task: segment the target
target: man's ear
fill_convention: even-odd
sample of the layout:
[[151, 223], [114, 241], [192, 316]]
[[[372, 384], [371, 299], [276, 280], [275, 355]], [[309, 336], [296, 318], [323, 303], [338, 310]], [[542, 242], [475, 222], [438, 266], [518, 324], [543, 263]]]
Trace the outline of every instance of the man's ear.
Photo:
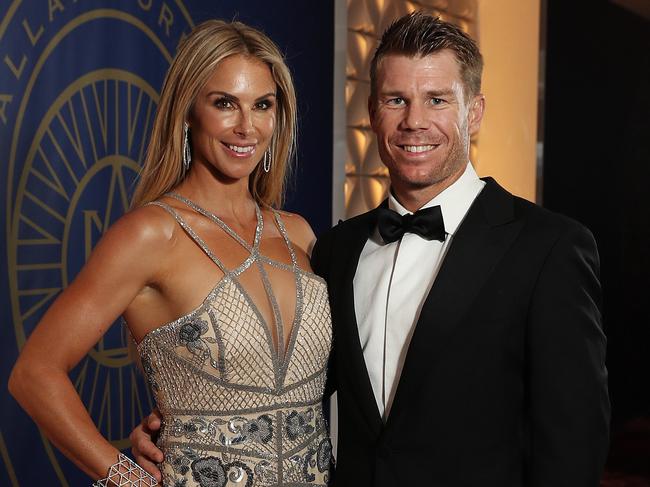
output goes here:
[[468, 111], [468, 130], [470, 135], [476, 134], [479, 130], [483, 116], [484, 111], [485, 107], [485, 99], [484, 95], [479, 93], [479, 94], [473, 96], [470, 101], [470, 105]]

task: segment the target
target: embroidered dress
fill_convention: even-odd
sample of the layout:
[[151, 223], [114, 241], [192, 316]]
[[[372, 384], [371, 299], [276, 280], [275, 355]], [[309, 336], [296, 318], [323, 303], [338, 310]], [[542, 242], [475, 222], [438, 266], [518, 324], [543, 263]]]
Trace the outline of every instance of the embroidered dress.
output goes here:
[[[331, 446], [322, 410], [326, 366], [331, 344], [331, 320], [326, 285], [322, 278], [300, 268], [279, 214], [274, 212], [275, 222], [287, 246], [291, 261], [290, 265], [270, 259], [260, 253], [259, 246], [264, 222], [261, 211], [256, 207], [257, 224], [253, 245], [249, 245], [216, 216], [177, 194], [169, 194], [211, 220], [247, 250], [250, 255], [234, 270], [227, 269], [205, 243], [171, 206], [158, 201], [151, 203], [168, 211], [184, 230], [225, 274], [198, 308], [186, 315], [147, 334], [138, 346], [144, 369], [163, 417], [163, 424], [158, 445], [165, 455], [161, 466], [164, 487], [209, 487], [324, 486], [328, 483], [331, 460]], [[293, 322], [286, 340], [279, 306], [271, 285], [269, 272], [290, 272], [295, 282], [295, 306]], [[241, 279], [244, 272], [258, 272], [273, 313], [273, 324], [266, 322]]]

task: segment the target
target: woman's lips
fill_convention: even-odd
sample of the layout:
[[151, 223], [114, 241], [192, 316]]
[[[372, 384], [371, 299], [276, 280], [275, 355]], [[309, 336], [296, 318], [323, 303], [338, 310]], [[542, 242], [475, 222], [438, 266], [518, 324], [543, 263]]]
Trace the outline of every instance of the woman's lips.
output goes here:
[[256, 144], [233, 144], [225, 142], [222, 142], [222, 144], [233, 157], [245, 158], [253, 155], [256, 151]]

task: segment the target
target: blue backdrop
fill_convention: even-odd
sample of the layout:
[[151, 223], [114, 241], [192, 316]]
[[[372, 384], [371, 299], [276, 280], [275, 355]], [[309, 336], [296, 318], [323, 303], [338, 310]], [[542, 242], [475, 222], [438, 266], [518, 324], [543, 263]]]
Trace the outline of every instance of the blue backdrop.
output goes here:
[[[27, 337], [58, 293], [72, 280], [104, 231], [128, 206], [135, 176], [142, 160], [162, 81], [180, 39], [196, 24], [208, 18], [238, 19], [263, 30], [280, 45], [294, 74], [299, 101], [300, 125], [298, 165], [285, 208], [305, 215], [317, 233], [327, 228], [331, 219], [331, 179], [333, 2], [156, 0], [15, 0], [2, 2], [0, 16], [0, 191], [4, 192], [5, 210], [1, 215], [5, 237], [0, 241], [2, 292], [0, 332], [0, 486], [83, 486], [91, 482], [51, 445], [8, 394], [5, 384], [12, 366]], [[70, 375], [102, 433], [120, 449], [128, 448], [128, 433], [152, 407], [151, 395], [128, 359], [123, 328], [117, 323]]]

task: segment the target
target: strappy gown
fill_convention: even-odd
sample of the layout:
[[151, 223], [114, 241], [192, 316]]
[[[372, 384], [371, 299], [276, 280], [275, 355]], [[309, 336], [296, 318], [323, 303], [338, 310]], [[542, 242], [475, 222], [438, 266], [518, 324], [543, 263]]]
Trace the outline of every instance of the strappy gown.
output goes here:
[[[249, 245], [216, 216], [179, 195], [169, 194], [212, 221], [250, 253], [236, 269], [227, 269], [216, 255], [172, 207], [160, 201], [151, 203], [166, 210], [224, 274], [200, 306], [190, 313], [147, 334], [138, 346], [144, 370], [163, 418], [163, 424], [158, 444], [165, 455], [161, 468], [164, 487], [209, 487], [324, 486], [328, 483], [332, 459], [330, 442], [322, 410], [326, 366], [331, 345], [331, 321], [326, 284], [321, 278], [300, 268], [280, 215], [274, 211], [275, 222], [286, 244], [292, 262], [290, 266], [260, 254], [260, 240], [264, 223], [261, 211], [257, 207], [257, 224], [253, 245]], [[291, 272], [295, 281], [295, 313], [289, 336], [285, 338], [279, 307], [268, 272]], [[241, 279], [244, 272], [258, 272], [273, 312], [274, 324], [266, 322]]]

